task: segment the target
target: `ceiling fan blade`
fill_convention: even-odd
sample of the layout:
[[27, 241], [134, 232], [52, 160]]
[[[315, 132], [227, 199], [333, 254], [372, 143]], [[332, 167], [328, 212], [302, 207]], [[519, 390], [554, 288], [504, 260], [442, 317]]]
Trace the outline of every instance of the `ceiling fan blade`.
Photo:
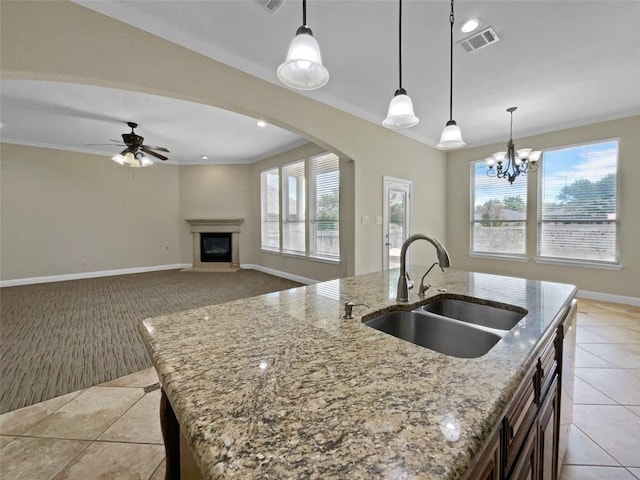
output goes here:
[[163, 161], [168, 160], [168, 157], [166, 157], [158, 153], [154, 152], [150, 150], [145, 146], [141, 147], [141, 149], [142, 151]]
[[125, 145], [121, 143], [115, 144], [111, 143], [109, 144], [83, 144], [83, 146], [123, 146]]
[[157, 150], [168, 153], [170, 153], [171, 152], [167, 149], [163, 147], [160, 147], [148, 145], [143, 145], [143, 147], [148, 149]]

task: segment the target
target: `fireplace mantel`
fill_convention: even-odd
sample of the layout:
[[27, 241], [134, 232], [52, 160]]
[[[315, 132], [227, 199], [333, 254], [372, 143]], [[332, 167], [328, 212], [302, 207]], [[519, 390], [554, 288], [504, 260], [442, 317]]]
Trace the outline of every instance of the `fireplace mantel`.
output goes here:
[[[244, 222], [244, 218], [222, 219], [193, 218], [184, 220], [190, 224], [194, 239], [193, 258], [193, 269], [204, 271], [236, 271], [240, 268], [239, 255], [239, 241], [240, 225]], [[220, 262], [210, 263], [201, 261], [200, 233], [231, 233], [231, 239], [232, 257], [231, 262]]]

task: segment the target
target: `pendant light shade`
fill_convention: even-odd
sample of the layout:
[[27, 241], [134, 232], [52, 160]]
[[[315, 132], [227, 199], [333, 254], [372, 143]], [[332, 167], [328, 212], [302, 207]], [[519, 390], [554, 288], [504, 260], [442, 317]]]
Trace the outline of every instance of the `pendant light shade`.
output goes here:
[[406, 90], [402, 86], [402, 35], [402, 0], [399, 0], [399, 86], [390, 102], [387, 117], [383, 120], [382, 125], [387, 128], [392, 129], [400, 129], [413, 127], [419, 123], [418, 117], [414, 114], [413, 103], [411, 99], [407, 94]]
[[291, 42], [285, 62], [280, 65], [277, 70], [277, 75], [280, 81], [289, 87], [300, 90], [312, 90], [320, 88], [328, 82], [329, 78], [329, 74], [327, 70], [323, 65], [319, 46], [313, 35], [312, 31], [306, 24], [306, 0], [303, 0], [303, 25], [299, 27], [294, 38]]
[[437, 148], [444, 150], [449, 150], [463, 147], [467, 144], [463, 141], [461, 131], [455, 120], [451, 120], [447, 122], [447, 123], [441, 134], [440, 142], [437, 144]]
[[390, 129], [399, 129], [412, 127], [419, 123], [419, 119], [415, 115], [411, 98], [407, 95], [405, 90], [403, 88], [396, 90], [395, 94], [390, 103], [387, 116], [382, 123], [383, 126]]
[[450, 99], [450, 118], [443, 130], [440, 141], [436, 146], [438, 149], [445, 150], [450, 150], [464, 147], [467, 144], [463, 141], [461, 131], [455, 120], [453, 120], [452, 110], [453, 104], [453, 39], [454, 17], [454, 0], [451, 0], [451, 8], [449, 20], [450, 22]]

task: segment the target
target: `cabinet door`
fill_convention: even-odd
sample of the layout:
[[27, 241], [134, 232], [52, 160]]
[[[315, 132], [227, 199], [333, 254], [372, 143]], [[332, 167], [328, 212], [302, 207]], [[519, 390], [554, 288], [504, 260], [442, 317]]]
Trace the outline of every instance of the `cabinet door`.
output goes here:
[[558, 402], [557, 387], [557, 380], [555, 380], [552, 385], [540, 411], [538, 432], [539, 444], [539, 456], [540, 480], [556, 480], [557, 472], [557, 433], [558, 422], [557, 421]]
[[500, 442], [501, 432], [499, 429], [489, 442], [487, 448], [481, 453], [480, 458], [476, 464], [472, 468], [470, 474], [465, 477], [469, 480], [501, 480], [500, 457]]
[[537, 436], [538, 428], [531, 428], [517, 462], [508, 478], [511, 480], [537, 480]]

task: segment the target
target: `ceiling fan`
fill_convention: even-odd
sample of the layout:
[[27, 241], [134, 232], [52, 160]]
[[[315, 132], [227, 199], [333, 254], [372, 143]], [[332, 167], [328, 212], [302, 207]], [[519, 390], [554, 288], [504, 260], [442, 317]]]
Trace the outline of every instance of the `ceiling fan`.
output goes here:
[[[164, 147], [153, 146], [144, 144], [144, 137], [136, 134], [134, 130], [139, 124], [132, 122], [127, 122], [127, 125], [131, 128], [131, 132], [122, 134], [122, 143], [116, 140], [111, 140], [118, 143], [112, 144], [126, 147], [123, 151], [111, 158], [121, 165], [126, 165], [137, 168], [149, 166], [154, 163], [147, 155], [152, 156], [160, 160], [165, 161], [169, 158], [157, 152], [157, 151], [169, 153], [168, 149]], [[86, 144], [89, 145], [113, 145], [111, 144]]]

